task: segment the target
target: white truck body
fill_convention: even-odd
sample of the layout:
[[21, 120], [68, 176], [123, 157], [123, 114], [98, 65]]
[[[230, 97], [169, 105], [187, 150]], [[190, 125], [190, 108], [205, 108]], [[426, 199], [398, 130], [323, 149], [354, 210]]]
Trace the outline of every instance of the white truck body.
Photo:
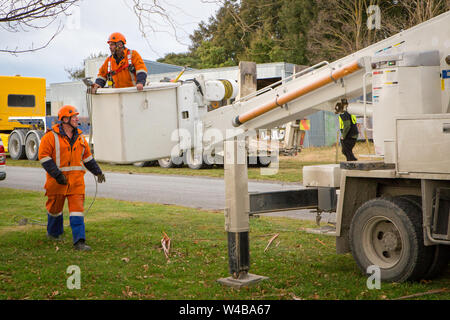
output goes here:
[[[142, 94], [124, 89], [109, 94], [105, 91], [94, 97], [93, 119], [96, 156], [101, 160], [141, 161], [170, 156], [180, 139], [157, 126], [160, 120], [171, 129], [182, 129], [183, 112], [187, 111], [192, 114], [193, 140], [185, 146], [195, 148], [221, 144], [225, 141], [235, 141], [230, 150], [234, 152], [239, 146], [235, 139], [258, 129], [269, 129], [306, 116], [320, 110], [333, 111], [335, 103], [343, 98], [350, 100], [371, 91], [374, 141], [377, 155], [384, 157], [384, 161], [376, 163], [370, 162], [341, 163], [339, 167], [329, 166], [304, 169], [304, 185], [316, 189], [318, 202], [313, 204], [319, 208], [332, 208], [333, 197], [338, 199], [335, 208], [337, 216], [336, 231], [328, 234], [336, 236], [337, 253], [351, 252], [363, 273], [370, 264], [380, 266], [382, 279], [388, 281], [416, 280], [436, 275], [450, 256], [450, 48], [450, 11], [430, 20], [336, 61], [297, 75], [276, 88], [270, 87], [236, 101], [231, 105], [208, 112], [200, 112], [199, 106], [206, 103], [192, 90], [185, 90], [186, 84], [157, 88], [147, 86]], [[280, 201], [269, 208], [270, 194], [246, 210], [245, 182], [241, 180], [246, 171], [238, 164], [225, 166], [236, 175], [226, 177], [227, 193], [226, 227], [229, 234], [230, 272], [238, 277], [248, 272], [248, 257], [232, 257], [234, 248], [240, 248], [239, 254], [248, 249], [248, 236], [239, 236], [248, 233], [248, 213], [272, 210], [288, 210], [302, 205], [301, 201], [295, 205]], [[155, 139], [150, 143], [156, 150], [144, 155], [139, 153], [142, 144], [133, 142], [137, 139]], [[122, 108], [132, 108], [137, 113], [127, 117]], [[99, 137], [115, 130], [108, 139]], [[153, 129], [145, 126], [152, 122]], [[298, 198], [302, 194], [296, 189]]]

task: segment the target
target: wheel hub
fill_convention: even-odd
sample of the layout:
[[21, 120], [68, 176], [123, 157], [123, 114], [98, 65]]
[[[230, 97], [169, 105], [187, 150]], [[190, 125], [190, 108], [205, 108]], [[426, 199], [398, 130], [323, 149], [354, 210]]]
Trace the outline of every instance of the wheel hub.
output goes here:
[[367, 255], [373, 264], [377, 265], [383, 268], [389, 268], [395, 265], [399, 261], [402, 249], [402, 242], [401, 237], [394, 223], [384, 217], [375, 217], [367, 222], [364, 232], [364, 247]]

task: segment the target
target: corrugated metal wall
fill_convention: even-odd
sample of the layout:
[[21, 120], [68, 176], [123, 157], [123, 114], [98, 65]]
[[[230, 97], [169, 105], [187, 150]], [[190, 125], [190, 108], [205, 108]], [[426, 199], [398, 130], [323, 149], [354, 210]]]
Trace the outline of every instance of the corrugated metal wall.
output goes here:
[[[303, 147], [312, 147], [331, 146], [337, 142], [339, 126], [338, 116], [332, 112], [324, 111], [318, 111], [318, 112], [306, 118], [310, 121], [310, 130], [306, 132]], [[358, 140], [365, 140], [366, 138], [364, 131], [364, 122], [362, 117], [357, 117], [357, 123], [359, 134]], [[368, 130], [365, 131], [368, 139], [372, 139], [372, 131], [369, 130], [372, 128], [372, 119], [368, 117], [367, 122]]]
[[310, 147], [331, 146], [336, 142], [337, 132], [339, 125], [337, 116], [333, 112], [323, 111], [319, 111], [307, 117], [308, 120], [310, 120], [310, 130], [306, 132], [305, 137], [304, 143], [304, 147]]

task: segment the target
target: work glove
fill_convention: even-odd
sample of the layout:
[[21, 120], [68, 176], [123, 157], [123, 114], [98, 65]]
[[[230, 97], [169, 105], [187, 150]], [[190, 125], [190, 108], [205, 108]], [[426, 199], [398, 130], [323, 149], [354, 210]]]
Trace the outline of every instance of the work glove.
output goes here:
[[67, 185], [67, 179], [64, 174], [60, 173], [56, 178], [57, 183], [63, 185]]
[[97, 177], [98, 183], [102, 183], [106, 181], [105, 176], [103, 173], [101, 173], [97, 175]]

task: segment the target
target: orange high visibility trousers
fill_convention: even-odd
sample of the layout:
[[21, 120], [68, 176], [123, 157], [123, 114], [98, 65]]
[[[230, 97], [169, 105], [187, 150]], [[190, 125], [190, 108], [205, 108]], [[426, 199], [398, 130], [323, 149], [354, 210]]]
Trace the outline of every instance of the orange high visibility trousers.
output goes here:
[[75, 243], [82, 239], [85, 240], [85, 227], [83, 210], [84, 212], [84, 204], [85, 194], [76, 194], [68, 195], [56, 194], [54, 195], [48, 195], [48, 199], [46, 205], [48, 216], [47, 230], [48, 234], [54, 237], [60, 236], [63, 232], [63, 210], [66, 198], [68, 201], [70, 225], [72, 230], [73, 243]]

